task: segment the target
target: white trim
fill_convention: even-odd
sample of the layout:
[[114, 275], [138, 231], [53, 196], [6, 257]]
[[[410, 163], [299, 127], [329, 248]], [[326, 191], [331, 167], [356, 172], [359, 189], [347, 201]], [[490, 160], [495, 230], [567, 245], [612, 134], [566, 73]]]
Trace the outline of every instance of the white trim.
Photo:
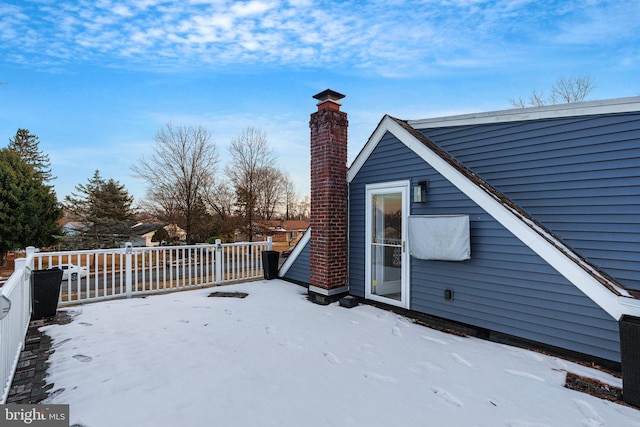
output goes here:
[[[408, 251], [408, 219], [410, 212], [410, 180], [402, 180], [400, 181], [395, 181], [367, 184], [365, 190], [365, 234], [365, 298], [376, 301], [408, 309], [410, 309], [410, 257]], [[388, 298], [371, 293], [371, 243], [371, 195], [379, 193], [385, 190], [398, 190], [402, 193], [403, 201], [402, 235], [401, 237], [403, 244], [401, 275], [401, 301]]]
[[451, 116], [413, 120], [408, 121], [409, 125], [416, 129], [482, 124], [546, 119], [551, 118], [570, 117], [590, 115], [619, 113], [640, 111], [640, 96], [577, 103], [551, 105], [541, 107], [519, 108], [489, 112], [467, 114]]
[[514, 209], [507, 206], [496, 198], [489, 192], [470, 179], [420, 141], [391, 117], [385, 116], [354, 164], [355, 169], [348, 175], [352, 179], [383, 136], [388, 131], [419, 156], [445, 178], [507, 229], [616, 320], [620, 319], [625, 314], [640, 316], [640, 301], [632, 299], [627, 292], [609, 281], [608, 285], [615, 288], [622, 296], [617, 295], [607, 288], [594, 277], [598, 272], [579, 258], [561, 242], [549, 235], [536, 224], [518, 215]]
[[308, 227], [301, 238], [296, 244], [292, 252], [286, 260], [281, 267], [278, 272], [278, 277], [282, 278], [293, 264], [298, 255], [303, 251], [305, 245], [309, 242], [311, 234], [311, 227]]
[[318, 287], [309, 285], [308, 290], [310, 292], [326, 296], [332, 296], [337, 294], [346, 293], [350, 290], [348, 286], [344, 286], [337, 288], [333, 288], [328, 290], [323, 288]]

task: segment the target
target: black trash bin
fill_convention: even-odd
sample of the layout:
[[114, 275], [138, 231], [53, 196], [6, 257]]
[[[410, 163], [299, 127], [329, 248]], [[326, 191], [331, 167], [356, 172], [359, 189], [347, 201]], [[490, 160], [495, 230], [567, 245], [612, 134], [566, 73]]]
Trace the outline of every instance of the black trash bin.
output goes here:
[[44, 270], [34, 270], [32, 273], [32, 311], [31, 320], [38, 320], [50, 317], [54, 317], [56, 314], [63, 273], [62, 269], [56, 268]]
[[275, 279], [277, 278], [278, 270], [279, 252], [275, 251], [263, 251], [262, 254], [263, 269], [264, 273], [264, 278], [268, 280]]
[[640, 407], [640, 318], [624, 314], [619, 322], [622, 373], [623, 381], [623, 400], [627, 403], [636, 407]]

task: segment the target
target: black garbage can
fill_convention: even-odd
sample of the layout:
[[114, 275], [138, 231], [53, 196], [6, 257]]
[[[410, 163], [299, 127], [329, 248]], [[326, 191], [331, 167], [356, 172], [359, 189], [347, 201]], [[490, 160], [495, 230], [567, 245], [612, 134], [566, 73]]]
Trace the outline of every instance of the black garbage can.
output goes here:
[[56, 314], [63, 273], [62, 269], [56, 268], [44, 270], [34, 270], [32, 273], [32, 311], [31, 320], [38, 320], [50, 317], [54, 317]]
[[278, 270], [279, 252], [275, 251], [262, 251], [262, 257], [264, 276], [265, 279], [269, 280], [277, 278]]
[[623, 315], [619, 322], [621, 357], [623, 388], [623, 400], [627, 403], [636, 407], [640, 407], [640, 318], [627, 315]]

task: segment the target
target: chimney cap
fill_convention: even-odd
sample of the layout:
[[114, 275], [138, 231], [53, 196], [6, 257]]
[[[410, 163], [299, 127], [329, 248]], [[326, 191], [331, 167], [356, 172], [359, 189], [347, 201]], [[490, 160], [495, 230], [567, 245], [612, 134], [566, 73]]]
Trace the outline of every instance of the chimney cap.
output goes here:
[[319, 105], [325, 102], [329, 101], [339, 105], [342, 104], [338, 101], [346, 96], [330, 89], [327, 89], [323, 91], [313, 96], [313, 97], [319, 101], [318, 104]]

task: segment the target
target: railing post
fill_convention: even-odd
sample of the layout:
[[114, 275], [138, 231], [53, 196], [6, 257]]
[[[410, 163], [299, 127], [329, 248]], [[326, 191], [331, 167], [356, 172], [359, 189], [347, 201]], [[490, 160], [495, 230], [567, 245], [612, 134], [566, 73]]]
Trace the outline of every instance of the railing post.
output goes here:
[[32, 270], [34, 269], [34, 256], [33, 256], [37, 251], [38, 253], [38, 249], [33, 246], [29, 246], [27, 247], [26, 248], [26, 259], [28, 263], [28, 267]]
[[125, 267], [126, 289], [126, 298], [132, 298], [132, 284], [133, 280], [132, 257], [132, 242], [125, 242]]
[[223, 281], [222, 271], [223, 273], [223, 250], [222, 243], [220, 239], [216, 239], [215, 242], [215, 276], [214, 281], [217, 285]]
[[[18, 321], [22, 324], [28, 325], [32, 310], [31, 286], [30, 279], [31, 275], [27, 273], [27, 258], [19, 258], [14, 260], [14, 271], [23, 270], [19, 280], [21, 281], [20, 286], [20, 290], [15, 292], [22, 292], [21, 299], [22, 307], [15, 307], [15, 309], [19, 310], [22, 315], [18, 315]], [[25, 350], [25, 340], [23, 340], [21, 344], [21, 351]], [[25, 335], [26, 333], [26, 326], [25, 328]]]
[[272, 250], [272, 238], [273, 237], [269, 236], [267, 238], [267, 250], [270, 251]]
[[27, 259], [25, 258], [19, 258], [14, 260], [14, 271], [16, 271], [20, 269], [24, 269], [26, 267], [26, 263]]

